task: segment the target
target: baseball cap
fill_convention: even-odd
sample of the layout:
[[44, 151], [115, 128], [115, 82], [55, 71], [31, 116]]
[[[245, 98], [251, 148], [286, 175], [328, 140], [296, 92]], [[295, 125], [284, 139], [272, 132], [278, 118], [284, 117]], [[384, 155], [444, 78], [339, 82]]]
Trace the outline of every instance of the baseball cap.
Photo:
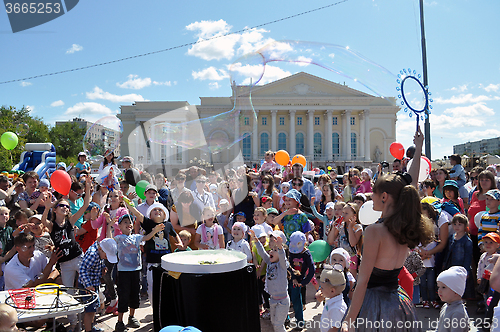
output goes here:
[[279, 213], [277, 209], [275, 208], [268, 208], [266, 211], [268, 215], [270, 214], [274, 214], [279, 215]]
[[500, 243], [500, 235], [495, 232], [489, 232], [491, 233], [487, 233], [484, 237], [483, 235], [482, 239], [488, 238], [492, 240], [493, 242]]
[[37, 219], [41, 221], [42, 219], [42, 214], [36, 214], [28, 218], [28, 223], [33, 219]]
[[126, 156], [122, 158], [122, 162], [133, 162], [133, 158], [129, 156]]
[[144, 192], [146, 193], [149, 190], [153, 190], [157, 192], [158, 192], [158, 190], [156, 186], [157, 185], [152, 184], [148, 184], [150, 185], [147, 185]]
[[335, 203], [333, 202], [328, 202], [325, 207], [325, 211], [329, 209], [334, 209]]
[[500, 200], [500, 190], [496, 189], [491, 189], [493, 190], [489, 190], [486, 194], [487, 196], [491, 196], [492, 197], [496, 200]]
[[115, 240], [110, 238], [104, 238], [99, 244], [101, 248], [106, 254], [107, 260], [111, 263], [113, 264], [118, 262], [117, 255], [117, 245]]
[[119, 218], [118, 223], [119, 225], [123, 220], [123, 219], [127, 218], [133, 222], [134, 221], [134, 217], [132, 215], [128, 214], [125, 214], [123, 215]]
[[85, 152], [81, 152], [78, 154], [78, 159], [80, 156], [84, 156], [87, 157], [87, 154]]
[[284, 233], [280, 230], [276, 230], [272, 231], [269, 231], [268, 234], [270, 236], [274, 236], [272, 237], [276, 238], [280, 237], [282, 239], [283, 243], [286, 243], [286, 237]]
[[305, 234], [299, 231], [295, 231], [297, 232], [292, 233], [290, 237], [289, 247], [289, 251], [292, 253], [297, 254], [303, 251], [305, 245], [306, 239], [306, 238]]
[[235, 214], [235, 218], [237, 216], [242, 216], [246, 218], [246, 214], [242, 211], [239, 212]]

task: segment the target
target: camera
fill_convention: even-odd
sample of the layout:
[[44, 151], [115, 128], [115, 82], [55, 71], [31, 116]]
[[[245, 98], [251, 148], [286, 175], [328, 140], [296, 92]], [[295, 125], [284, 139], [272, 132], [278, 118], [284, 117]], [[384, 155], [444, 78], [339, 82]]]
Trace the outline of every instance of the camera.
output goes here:
[[386, 161], [385, 161], [381, 162], [382, 169], [383, 168], [389, 168], [389, 163]]

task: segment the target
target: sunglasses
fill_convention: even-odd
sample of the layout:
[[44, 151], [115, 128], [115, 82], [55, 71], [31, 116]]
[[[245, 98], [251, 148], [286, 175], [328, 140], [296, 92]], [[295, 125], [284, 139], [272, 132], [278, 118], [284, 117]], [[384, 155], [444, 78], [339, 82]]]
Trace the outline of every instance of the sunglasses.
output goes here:
[[65, 208], [63, 207], [70, 209], [70, 206], [65, 204], [58, 204], [57, 208], [58, 207], [62, 207]]
[[74, 190], [70, 190], [78, 197], [80, 197], [84, 194], [83, 193], [79, 193], [81, 194], [75, 192]]
[[262, 181], [263, 184], [268, 184], [271, 182], [267, 181]]
[[303, 184], [299, 183], [294, 182], [293, 185], [294, 186], [303, 186], [301, 185]]
[[478, 176], [474, 176], [476, 177], [470, 177], [471, 181], [472, 179], [473, 181], [478, 179]]

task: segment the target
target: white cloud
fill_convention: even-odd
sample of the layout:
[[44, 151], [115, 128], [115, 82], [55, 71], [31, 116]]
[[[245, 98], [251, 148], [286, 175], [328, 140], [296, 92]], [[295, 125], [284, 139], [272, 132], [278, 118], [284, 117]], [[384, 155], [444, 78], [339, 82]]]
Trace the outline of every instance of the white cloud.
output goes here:
[[236, 74], [238, 74], [233, 76], [243, 77], [242, 82], [235, 81], [237, 85], [246, 85], [250, 84], [250, 80], [251, 78], [254, 85], [260, 78], [259, 85], [265, 84], [292, 75], [292, 73], [271, 65], [265, 65], [265, 71], [263, 74], [264, 67], [260, 65], [243, 65], [240, 63], [235, 63], [231, 66], [231, 70]]
[[59, 101], [55, 101], [52, 103], [51, 104], [52, 107], [56, 107], [63, 106], [65, 103], [61, 100], [57, 100]]
[[490, 84], [482, 89], [486, 90], [484, 91], [491, 92], [491, 91], [498, 92], [500, 89], [500, 84]]
[[69, 108], [67, 110], [64, 114], [73, 116], [78, 115], [84, 116], [86, 119], [90, 116], [95, 115], [99, 115], [100, 117], [117, 114], [117, 111], [113, 111], [104, 105], [98, 103], [92, 102], [80, 102]]
[[484, 130], [481, 130], [469, 132], [464, 132], [458, 133], [458, 137], [459, 137], [465, 141], [475, 141], [500, 136], [500, 130], [494, 129], [488, 129]]
[[[200, 43], [193, 45], [188, 51], [188, 55], [196, 56], [205, 60], [210, 60], [231, 59], [234, 55], [234, 48], [236, 43], [240, 37], [239, 35], [230, 35], [223, 37], [221, 37], [229, 32], [232, 26], [228, 25], [224, 20], [220, 19], [219, 21], [207, 21], [195, 22], [188, 25], [186, 29], [190, 31], [197, 31], [196, 35]], [[202, 41], [211, 37], [220, 37], [212, 40], [208, 41]]]
[[297, 59], [299, 62], [294, 63], [300, 66], [307, 66], [312, 62], [312, 58], [308, 58], [304, 56], [299, 56]]
[[211, 82], [213, 83], [209, 83], [209, 87], [211, 90], [215, 90], [221, 87], [220, 86], [218, 83], [219, 82]]
[[225, 71], [212, 66], [197, 72], [193, 71], [192, 70], [192, 75], [194, 79], [203, 80], [214, 80], [218, 81], [229, 77], [226, 71]]
[[[171, 86], [172, 84], [172, 82], [170, 81], [161, 82], [153, 81], [153, 84], [159, 86], [163, 85], [167, 86]], [[174, 82], [174, 85], [176, 85], [176, 82]]]
[[492, 100], [496, 99], [496, 98], [484, 95], [474, 96], [471, 94], [461, 94], [458, 96], [453, 96], [449, 99], [445, 99], [440, 97], [435, 98], [434, 101], [439, 104], [456, 104], [475, 103]]
[[146, 87], [150, 86], [152, 82], [151, 78], [141, 78], [140, 79], [138, 75], [129, 74], [131, 75], [128, 75], [128, 80], [122, 83], [116, 83], [117, 86], [121, 88], [130, 89], [135, 89], [137, 90]]
[[35, 109], [35, 106], [30, 105], [26, 105], [26, 109], [30, 110], [31, 113], [34, 113]]
[[468, 90], [468, 84], [465, 84], [457, 87], [453, 87], [449, 90], [453, 91], [456, 91], [463, 92]]
[[142, 96], [137, 94], [115, 95], [108, 92], [104, 92], [103, 90], [96, 86], [92, 92], [87, 92], [86, 95], [87, 98], [92, 100], [99, 99], [107, 100], [112, 102], [121, 103], [126, 102], [143, 101], [145, 100]]
[[491, 116], [495, 114], [494, 109], [489, 108], [483, 103], [478, 103], [468, 106], [463, 106], [452, 108], [447, 109], [442, 113], [452, 115], [456, 117], [463, 117], [484, 116]]
[[76, 52], [84, 50], [82, 49], [84, 48], [80, 45], [76, 44], [72, 44], [72, 47], [66, 51], [66, 54], [72, 54]]
[[29, 82], [24, 81], [19, 84], [23, 87], [31, 86], [32, 84], [33, 83]]

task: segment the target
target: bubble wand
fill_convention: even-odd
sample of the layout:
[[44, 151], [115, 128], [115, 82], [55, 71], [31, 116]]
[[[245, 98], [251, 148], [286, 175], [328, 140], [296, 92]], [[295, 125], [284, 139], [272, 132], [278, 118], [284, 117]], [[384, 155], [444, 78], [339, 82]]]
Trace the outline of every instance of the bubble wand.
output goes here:
[[[431, 114], [432, 105], [429, 104], [434, 100], [428, 97], [432, 95], [428, 90], [428, 86], [424, 86], [420, 80], [421, 76], [419, 73], [417, 76], [416, 70], [412, 70], [408, 67], [408, 71], [405, 69], [401, 70], [397, 76], [397, 80], [398, 85], [395, 89], [399, 92], [398, 97], [401, 101], [401, 105], [405, 106], [404, 111], [407, 112], [410, 110], [409, 117], [412, 117], [413, 113], [415, 113], [417, 122], [416, 123], [417, 131], [419, 127], [419, 119], [423, 120], [428, 118], [429, 114]], [[405, 95], [404, 88], [404, 84], [409, 78], [417, 82], [419, 85], [425, 98], [425, 102], [423, 108], [419, 109], [412, 107], [408, 101]]]

